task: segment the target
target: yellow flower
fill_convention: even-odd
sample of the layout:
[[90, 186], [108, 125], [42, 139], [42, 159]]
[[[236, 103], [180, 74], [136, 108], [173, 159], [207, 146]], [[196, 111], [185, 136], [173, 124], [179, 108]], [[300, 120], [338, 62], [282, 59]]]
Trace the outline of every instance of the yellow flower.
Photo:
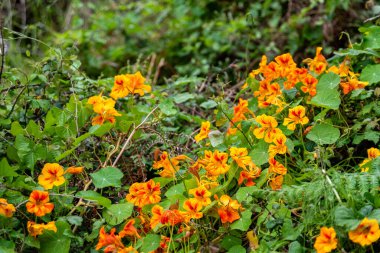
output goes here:
[[288, 127], [287, 128], [290, 130], [295, 130], [297, 124], [305, 125], [306, 124], [310, 121], [309, 120], [305, 115], [305, 107], [301, 106], [297, 106], [289, 110], [288, 118], [285, 118], [284, 121], [283, 125]]
[[28, 231], [31, 236], [35, 237], [42, 234], [44, 230], [50, 230], [56, 232], [57, 232], [57, 229], [54, 221], [52, 221], [46, 224], [38, 224], [34, 222], [30, 221], [27, 222], [27, 227]]
[[328, 64], [327, 61], [320, 51], [322, 51], [322, 47], [317, 47], [316, 51], [316, 55], [313, 60], [309, 58], [304, 60], [309, 66], [309, 68], [310, 70], [315, 72], [318, 74], [320, 74], [324, 72], [325, 71]]
[[227, 164], [228, 158], [228, 154], [226, 153], [220, 152], [217, 150], [215, 150], [210, 159], [205, 167], [205, 169], [207, 172], [207, 176], [212, 177], [216, 177], [220, 175], [225, 174], [229, 169], [229, 165]]
[[192, 189], [189, 190], [189, 194], [193, 195], [195, 200], [197, 200], [202, 206], [206, 206], [210, 204], [211, 202], [211, 198], [210, 200], [211, 193], [207, 190], [205, 186], [201, 185], [199, 187]]
[[165, 150], [160, 156], [160, 160], [158, 161], [154, 161], [153, 166], [154, 169], [158, 169], [163, 168], [163, 170], [159, 172], [159, 176], [167, 178], [171, 178], [175, 177], [175, 173], [180, 169], [179, 165], [178, 165], [181, 160], [189, 159], [190, 158], [184, 155], [180, 155], [172, 158], [170, 158], [168, 153]]
[[269, 147], [269, 153], [271, 157], [273, 157], [277, 154], [285, 154], [287, 151], [286, 141], [286, 137], [285, 135], [281, 133], [276, 135], [273, 140], [273, 145], [272, 143]]
[[9, 204], [6, 199], [2, 198], [0, 198], [0, 215], [4, 216], [9, 218], [13, 216], [13, 214], [16, 210], [13, 204]]
[[84, 168], [83, 167], [79, 167], [71, 166], [73, 167], [69, 167], [65, 172], [65, 173], [74, 174], [78, 174], [82, 173]]
[[209, 135], [211, 123], [208, 121], [204, 121], [206, 122], [202, 122], [201, 127], [199, 134], [198, 134], [194, 137], [196, 142], [198, 142], [206, 138], [208, 138], [208, 133]]
[[349, 239], [354, 242], [359, 244], [362, 246], [366, 246], [370, 245], [374, 242], [375, 242], [380, 238], [380, 234], [379, 225], [376, 219], [370, 219], [364, 218], [361, 222], [356, 229], [349, 232]]
[[275, 135], [282, 132], [281, 130], [277, 128], [278, 124], [275, 118], [264, 114], [257, 117], [256, 120], [261, 126], [261, 127], [254, 129], [254, 134], [256, 138], [261, 139], [265, 138], [264, 139], [265, 142], [270, 143], [272, 142]]
[[230, 150], [230, 155], [232, 159], [236, 162], [239, 167], [246, 169], [246, 165], [247, 167], [252, 161], [251, 157], [248, 154], [248, 150], [245, 148], [241, 148], [231, 147]]
[[203, 217], [203, 213], [199, 211], [202, 209], [202, 205], [198, 200], [194, 198], [189, 198], [191, 199], [188, 199], [184, 202], [183, 207], [186, 211], [186, 219], [187, 223], [190, 219], [199, 219]]
[[41, 174], [38, 178], [38, 183], [46, 189], [51, 189], [54, 187], [52, 186], [57, 186], [61, 185], [65, 183], [65, 178], [63, 177], [64, 173], [63, 167], [56, 163], [49, 163], [45, 164], [42, 170]]
[[333, 227], [329, 228], [325, 227], [322, 227], [320, 231], [320, 235], [317, 237], [314, 246], [315, 250], [316, 248], [317, 253], [327, 253], [337, 248], [337, 245], [338, 241], [336, 237], [336, 233]]
[[115, 99], [121, 98], [127, 96], [131, 93], [132, 94], [138, 94], [141, 96], [143, 96], [145, 92], [150, 92], [151, 90], [151, 86], [149, 85], [144, 84], [145, 80], [145, 79], [141, 74], [139, 71], [134, 74], [130, 74], [120, 75], [115, 76], [114, 85], [111, 92], [110, 96]]

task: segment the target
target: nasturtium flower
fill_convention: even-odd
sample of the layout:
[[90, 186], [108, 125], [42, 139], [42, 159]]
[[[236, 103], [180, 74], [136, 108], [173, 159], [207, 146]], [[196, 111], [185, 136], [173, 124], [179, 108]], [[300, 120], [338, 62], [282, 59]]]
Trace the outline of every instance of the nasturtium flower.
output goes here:
[[374, 159], [379, 156], [380, 156], [380, 150], [376, 148], [371, 148], [367, 150], [368, 158], [364, 159], [362, 163], [359, 164], [359, 166], [362, 172], [367, 172], [369, 169], [369, 167], [365, 167], [366, 164]]
[[83, 172], [84, 168], [83, 167], [79, 167], [74, 166], [67, 168], [65, 172], [65, 173], [72, 174], [81, 174]]
[[210, 129], [211, 123], [208, 121], [204, 121], [206, 122], [202, 122], [201, 125], [200, 132], [194, 137], [196, 142], [200, 142], [202, 140], [206, 138], [208, 138], [208, 134], [210, 133]]
[[207, 176], [212, 177], [216, 177], [220, 175], [224, 174], [228, 171], [230, 167], [227, 163], [228, 159], [228, 154], [217, 150], [215, 150], [210, 159], [205, 167], [205, 169], [207, 172]]
[[380, 238], [380, 231], [378, 221], [375, 219], [369, 219], [365, 217], [358, 226], [357, 228], [349, 232], [349, 239], [354, 242], [359, 244], [364, 247], [370, 245], [375, 242]]
[[255, 76], [259, 74], [264, 72], [267, 65], [267, 57], [264, 55], [263, 55], [261, 60], [259, 64], [259, 68], [255, 70], [251, 71], [251, 73], [249, 75], [250, 77], [255, 78]]
[[156, 183], [152, 180], [147, 181], [149, 182], [143, 183], [136, 183], [132, 184], [129, 190], [129, 194], [126, 196], [126, 200], [129, 202], [134, 204], [135, 206], [142, 207], [149, 204], [154, 204], [160, 202], [161, 199], [160, 194], [161, 194], [160, 187], [160, 183]]
[[13, 204], [9, 204], [6, 199], [2, 198], [0, 198], [0, 215], [3, 216], [7, 217], [9, 218], [13, 216], [13, 214], [16, 210]]
[[194, 198], [189, 198], [191, 199], [188, 199], [184, 202], [183, 207], [186, 211], [186, 221], [188, 221], [191, 219], [199, 219], [203, 217], [203, 213], [199, 211], [202, 209], [202, 205], [198, 200]]
[[157, 225], [161, 224], [164, 225], [169, 225], [174, 226], [181, 223], [185, 221], [185, 212], [182, 212], [176, 209], [172, 210], [164, 210], [164, 208], [158, 205], [156, 205], [151, 209], [152, 216], [150, 220], [150, 226], [153, 230]]
[[275, 177], [274, 177], [269, 180], [269, 184], [273, 191], [274, 190], [278, 190], [282, 188], [283, 180], [283, 175], [279, 175]]
[[354, 90], [358, 89], [362, 89], [366, 87], [368, 84], [368, 82], [360, 81], [355, 77], [357, 76], [351, 76], [353, 77], [348, 77], [347, 81], [342, 81], [340, 84], [340, 88], [341, 86], [344, 95], [348, 94], [349, 93]]
[[282, 131], [281, 130], [277, 128], [278, 124], [275, 118], [264, 114], [257, 117], [256, 120], [261, 126], [261, 127], [254, 129], [254, 133], [255, 137], [259, 139], [263, 139], [264, 137], [264, 141], [268, 143], [271, 143], [276, 134], [282, 133]]
[[309, 58], [304, 60], [309, 66], [309, 68], [310, 70], [315, 72], [315, 73], [319, 74], [323, 73], [326, 69], [328, 64], [327, 61], [320, 51], [322, 51], [322, 47], [317, 47], [316, 50], [316, 55], [313, 60]]
[[248, 151], [246, 148], [242, 148], [232, 147], [229, 149], [231, 158], [235, 161], [238, 166], [245, 169], [252, 161], [251, 157], [248, 155]]
[[234, 113], [232, 119], [230, 120], [234, 123], [244, 120], [245, 120], [248, 118], [244, 115], [248, 113], [253, 116], [254, 116], [253, 112], [248, 108], [248, 101], [241, 98], [239, 98], [239, 102], [238, 105], [234, 106], [233, 111], [234, 109]]
[[306, 124], [310, 121], [309, 120], [305, 115], [305, 107], [299, 105], [295, 107], [290, 109], [289, 112], [288, 117], [284, 119], [283, 125], [288, 127], [287, 128], [290, 130], [295, 130], [297, 124], [305, 125]]
[[62, 166], [56, 163], [48, 163], [44, 165], [44, 166], [41, 173], [38, 178], [38, 183], [45, 189], [52, 189], [54, 185], [55, 186], [59, 186], [65, 183], [64, 172], [64, 170]]
[[201, 185], [199, 187], [192, 189], [189, 190], [189, 194], [194, 196], [194, 199], [198, 201], [202, 206], [206, 206], [210, 204], [211, 203], [211, 199], [210, 198], [211, 194], [207, 189], [205, 186]]
[[114, 81], [114, 85], [111, 92], [110, 96], [115, 99], [121, 98], [129, 95], [130, 94], [138, 94], [141, 96], [151, 91], [151, 86], [146, 84], [145, 83], [145, 79], [141, 74], [139, 70], [137, 73], [131, 74], [119, 75], [115, 76]]
[[32, 221], [28, 221], [27, 224], [27, 229], [30, 235], [34, 237], [43, 234], [44, 230], [50, 230], [56, 232], [57, 232], [57, 229], [54, 221], [49, 222], [46, 224], [38, 224]]
[[273, 157], [269, 158], [269, 165], [270, 165], [268, 169], [269, 173], [274, 173], [282, 175], [285, 175], [287, 173], [287, 169]]
[[221, 222], [224, 223], [228, 222], [231, 223], [240, 218], [240, 216], [238, 210], [242, 208], [241, 207], [240, 203], [236, 200], [230, 199], [232, 198], [227, 195], [222, 195], [219, 199], [219, 204], [218, 213], [221, 219]]
[[108, 253], [118, 252], [126, 247], [123, 244], [119, 235], [115, 235], [116, 228], [112, 228], [109, 234], [105, 231], [104, 226], [100, 229], [98, 243], [96, 247], [96, 251], [104, 247], [104, 252], [110, 252]]
[[112, 98], [104, 99], [102, 97], [102, 100], [93, 105], [93, 109], [96, 114], [97, 112], [97, 116], [95, 116], [92, 120], [92, 125], [101, 125], [108, 121], [109, 122], [113, 124], [116, 121], [115, 116], [121, 116], [121, 114], [117, 112], [115, 108], [114, 109], [115, 103], [115, 102]]
[[45, 191], [34, 190], [30, 195], [29, 200], [30, 201], [26, 203], [26, 207], [28, 212], [33, 213], [37, 216], [43, 216], [49, 213], [51, 213], [54, 208], [54, 204], [49, 202], [50, 201], [49, 197], [49, 193]]
[[301, 86], [301, 90], [305, 93], [309, 93], [311, 97], [312, 96], [315, 96], [317, 92], [316, 89], [316, 88], [318, 81], [316, 78], [310, 75], [307, 75], [302, 81], [303, 86]]
[[319, 235], [316, 239], [314, 246], [315, 250], [316, 248], [317, 253], [327, 253], [337, 248], [338, 241], [336, 237], [336, 233], [333, 227], [328, 228], [326, 227], [322, 227]]
[[282, 134], [278, 134], [273, 138], [273, 142], [269, 147], [269, 153], [271, 157], [273, 157], [278, 154], [285, 154], [287, 151], [286, 141], [286, 137], [285, 135], [281, 133]]
[[122, 231], [119, 232], [119, 236], [122, 238], [126, 236], [135, 237], [140, 238], [141, 237], [138, 233], [138, 232], [135, 226], [134, 227], [135, 221], [134, 219], [130, 219], [125, 225]]
[[253, 180], [259, 177], [261, 173], [261, 169], [252, 162], [247, 166], [247, 167], [240, 172], [240, 175], [238, 180], [238, 184], [240, 185], [245, 181], [246, 181], [245, 184], [247, 186], [251, 186], [255, 185], [255, 181], [254, 183]]
[[176, 172], [179, 170], [179, 162], [183, 160], [189, 159], [190, 158], [184, 155], [180, 155], [172, 158], [170, 158], [168, 153], [165, 150], [160, 156], [160, 160], [156, 161], [153, 162], [153, 168], [156, 169], [160, 169], [162, 168], [163, 170], [159, 172], [159, 176], [167, 178], [171, 178], [175, 177]]
[[279, 72], [280, 77], [286, 77], [292, 70], [296, 68], [296, 64], [293, 59], [290, 53], [287, 53], [285, 54], [280, 55], [276, 57], [275, 56], [275, 60], [279, 66], [277, 71]]

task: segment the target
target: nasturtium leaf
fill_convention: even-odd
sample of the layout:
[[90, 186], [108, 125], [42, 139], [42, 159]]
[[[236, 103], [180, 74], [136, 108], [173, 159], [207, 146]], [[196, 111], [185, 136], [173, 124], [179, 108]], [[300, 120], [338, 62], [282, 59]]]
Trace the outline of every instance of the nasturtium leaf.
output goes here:
[[71, 233], [71, 229], [69, 224], [67, 222], [59, 220], [59, 221], [54, 222], [57, 228], [57, 232], [56, 232], [49, 230], [44, 230], [43, 234], [39, 236], [40, 244], [40, 248], [39, 252], [42, 253], [52, 253], [50, 252], [59, 253], [69, 253], [70, 251], [70, 246], [71, 240], [69, 236], [66, 235]]
[[268, 162], [269, 156], [268, 150], [269, 144], [267, 144], [264, 140], [260, 140], [258, 143], [249, 154], [251, 157], [253, 162], [258, 166], [260, 166]]
[[334, 73], [330, 72], [326, 74], [324, 74], [322, 75], [318, 82], [317, 87], [317, 92], [318, 90], [327, 89], [333, 89], [337, 87], [339, 85], [340, 81], [340, 76]]
[[217, 105], [217, 103], [213, 100], [210, 100], [206, 101], [200, 104], [201, 107], [205, 109], [211, 109], [216, 107]]
[[234, 236], [228, 235], [224, 237], [221, 243], [221, 245], [224, 249], [228, 250], [234, 246], [236, 245], [240, 245], [242, 244], [242, 240], [241, 239]]
[[[368, 82], [369, 84], [369, 85], [380, 82], [380, 64], [375, 64], [377, 65], [367, 65], [362, 71], [360, 76], [360, 80], [363, 81]], [[380, 42], [380, 37], [379, 40]]]
[[28, 134], [33, 136], [38, 139], [42, 138], [43, 135], [39, 125], [38, 125], [34, 122], [36, 121], [30, 120], [25, 130], [29, 133]]
[[210, 142], [212, 147], [215, 147], [223, 143], [224, 141], [224, 133], [223, 135], [220, 131], [216, 130], [213, 130], [215, 131], [210, 131], [210, 133], [208, 135]]
[[316, 88], [317, 88], [317, 94], [311, 99], [310, 103], [314, 105], [329, 109], [334, 109], [334, 110], [338, 109], [341, 102], [340, 98], [340, 94], [337, 90], [337, 86], [338, 86], [340, 82], [340, 79], [339, 75], [332, 73], [327, 73], [322, 76], [319, 81]]
[[249, 210], [246, 210], [240, 214], [240, 218], [231, 224], [231, 229], [235, 229], [243, 231], [247, 231], [252, 222], [251, 218], [252, 214], [253, 213]]
[[13, 136], [16, 136], [20, 134], [22, 135], [26, 132], [25, 131], [22, 127], [18, 121], [14, 121], [13, 123], [12, 121], [10, 132]]
[[112, 225], [113, 226], [120, 224], [132, 215], [132, 213], [134, 205], [131, 203], [122, 203], [120, 204], [114, 204], [107, 208], [103, 211], [103, 216], [108, 224]]
[[89, 174], [93, 180], [94, 185], [98, 188], [102, 188], [111, 186], [116, 187], [120, 187], [121, 185], [121, 180], [123, 176], [123, 175], [122, 171], [117, 168], [111, 167], [105, 167], [94, 173]]
[[82, 198], [86, 200], [93, 201], [100, 205], [104, 207], [110, 207], [112, 202], [108, 198], [104, 197], [100, 194], [94, 191], [87, 190], [89, 191], [79, 191], [76, 195], [76, 197], [78, 197]]
[[176, 195], [180, 195], [184, 193], [185, 189], [185, 186], [181, 183], [176, 185], [175, 185], [170, 188], [166, 191], [165, 196], [168, 198], [170, 198]]
[[302, 253], [306, 252], [305, 248], [297, 241], [293, 241], [293, 242], [289, 244], [289, 248], [288, 253]]
[[232, 247], [228, 250], [228, 253], [245, 253], [247, 252], [245, 248], [243, 246], [239, 245], [236, 245]]
[[0, 177], [11, 177], [19, 175], [14, 171], [14, 170], [9, 164], [6, 158], [5, 157], [1, 159], [0, 166]]
[[345, 227], [350, 230], [353, 230], [359, 225], [360, 221], [360, 220], [355, 217], [355, 214], [353, 210], [344, 206], [338, 206], [335, 211], [335, 223], [339, 226]]
[[255, 186], [251, 186], [249, 187], [240, 187], [236, 193], [236, 199], [240, 202], [246, 201], [250, 198], [251, 198], [252, 193], [256, 190], [257, 190], [257, 187]]
[[0, 252], [3, 253], [12, 253], [16, 252], [15, 249], [15, 245], [12, 241], [8, 241], [3, 239], [0, 239]]
[[379, 49], [380, 47], [380, 27], [376, 26], [372, 26], [368, 27], [360, 27], [359, 30], [363, 35], [363, 41], [361, 46], [362, 48], [366, 48]]
[[168, 99], [164, 99], [164, 100], [160, 102], [159, 107], [162, 112], [166, 115], [169, 116], [175, 115], [177, 113], [177, 109], [176, 111], [175, 106], [172, 100]]
[[97, 125], [90, 127], [89, 132], [89, 133], [93, 134], [98, 137], [100, 137], [109, 132], [110, 130], [113, 126], [113, 124], [109, 123], [109, 122], [101, 125]]
[[339, 129], [336, 128], [331, 125], [324, 123], [323, 123], [313, 127], [311, 131], [307, 134], [306, 138], [314, 142], [319, 145], [332, 144], [336, 142], [339, 138], [340, 137], [340, 133]]
[[178, 104], [183, 103], [191, 99], [194, 99], [195, 96], [194, 95], [187, 92], [186, 92], [184, 93], [183, 93], [176, 95], [173, 97], [174, 101], [174, 102]]
[[147, 234], [142, 240], [142, 244], [140, 250], [141, 253], [147, 253], [155, 250], [159, 247], [161, 239], [161, 236], [156, 234]]
[[70, 224], [80, 226], [82, 223], [83, 222], [83, 218], [80, 216], [66, 216], [66, 219]]

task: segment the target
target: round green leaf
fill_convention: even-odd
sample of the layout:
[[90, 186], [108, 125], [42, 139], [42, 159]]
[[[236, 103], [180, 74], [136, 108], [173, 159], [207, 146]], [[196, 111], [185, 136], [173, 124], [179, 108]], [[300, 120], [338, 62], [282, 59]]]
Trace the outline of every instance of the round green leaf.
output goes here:
[[306, 138], [307, 138], [312, 141], [313, 141], [319, 145], [332, 144], [336, 142], [339, 138], [340, 137], [340, 133], [339, 129], [336, 128], [331, 125], [323, 123], [322, 124], [314, 126], [311, 131], [307, 134]]
[[103, 216], [108, 224], [112, 225], [113, 226], [120, 224], [132, 215], [133, 208], [133, 204], [129, 203], [122, 203], [120, 204], [116, 204], [112, 205], [108, 208], [106, 208], [103, 212]]
[[155, 250], [159, 247], [161, 239], [161, 236], [156, 234], [148, 234], [144, 239], [143, 237], [142, 247], [141, 245], [140, 251], [141, 253], [145, 253], [150, 252]]
[[94, 185], [98, 188], [102, 188], [111, 186], [116, 187], [120, 187], [121, 185], [121, 178], [123, 177], [123, 173], [119, 169], [112, 167], [107, 167], [102, 169], [97, 172], [93, 173], [90, 174], [93, 180]]

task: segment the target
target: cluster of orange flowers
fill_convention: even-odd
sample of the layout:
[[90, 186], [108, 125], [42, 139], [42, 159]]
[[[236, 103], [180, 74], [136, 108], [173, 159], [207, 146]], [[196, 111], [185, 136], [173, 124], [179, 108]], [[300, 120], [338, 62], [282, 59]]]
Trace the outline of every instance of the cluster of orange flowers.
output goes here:
[[110, 233], [107, 233], [104, 228], [104, 227], [101, 228], [99, 234], [99, 239], [98, 243], [96, 247], [96, 250], [103, 248], [104, 252], [107, 253], [137, 253], [138, 251], [131, 246], [125, 247], [121, 239], [127, 236], [140, 238], [138, 237], [140, 237], [137, 232], [136, 228], [134, 227], [134, 223], [135, 221], [133, 219], [126, 223], [126, 224], [123, 229], [119, 234], [115, 234], [116, 230], [115, 227], [111, 229]]
[[0, 198], [0, 215], [4, 216], [9, 218], [13, 216], [13, 214], [16, 210], [13, 204], [9, 204], [6, 199], [2, 198]]
[[156, 161], [154, 161], [153, 166], [154, 169], [162, 169], [159, 173], [160, 176], [166, 178], [174, 178], [176, 173], [180, 168], [179, 165], [180, 161], [182, 161], [190, 158], [184, 155], [180, 155], [172, 158], [170, 158], [168, 153], [165, 151], [159, 156], [160, 160]]
[[101, 125], [107, 122], [115, 123], [116, 117], [122, 115], [114, 108], [117, 99], [125, 97], [131, 94], [138, 94], [141, 96], [143, 96], [145, 92], [151, 92], [151, 86], [145, 84], [145, 79], [139, 71], [134, 74], [130, 74], [116, 75], [114, 78], [114, 85], [110, 94], [111, 98], [107, 98], [102, 96], [102, 92], [99, 96], [93, 96], [89, 98], [87, 103], [93, 106], [94, 112], [98, 114], [92, 120], [92, 125]]
[[[363, 247], [368, 246], [380, 239], [380, 231], [378, 221], [375, 219], [369, 219], [365, 217], [356, 228], [356, 229], [349, 231], [348, 235], [350, 240], [356, 243], [361, 245]], [[326, 227], [321, 227], [320, 233], [315, 242], [314, 247], [318, 253], [327, 253], [337, 248], [338, 243], [338, 239], [336, 237], [336, 233], [333, 227], [328, 228]]]
[[374, 159], [380, 156], [380, 150], [376, 148], [371, 148], [367, 150], [367, 152], [368, 158], [364, 159], [362, 163], [359, 164], [359, 166], [362, 172], [368, 172], [369, 168], [370, 167], [366, 167], [366, 164], [373, 160]]

